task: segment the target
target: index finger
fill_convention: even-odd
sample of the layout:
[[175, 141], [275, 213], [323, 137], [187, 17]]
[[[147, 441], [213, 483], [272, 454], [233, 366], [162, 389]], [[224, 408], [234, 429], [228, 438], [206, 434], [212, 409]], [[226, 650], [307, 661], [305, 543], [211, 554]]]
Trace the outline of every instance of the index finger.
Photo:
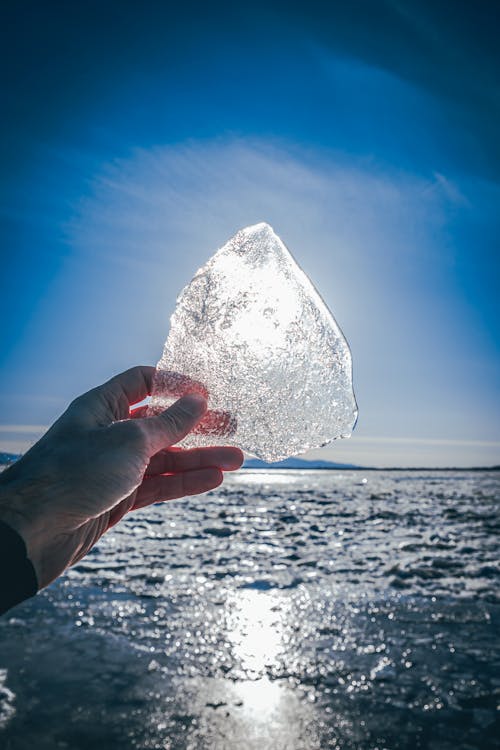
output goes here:
[[140, 402], [147, 396], [160, 391], [161, 396], [177, 398], [192, 393], [198, 393], [207, 399], [208, 394], [207, 389], [199, 382], [177, 372], [159, 370], [150, 366], [136, 366], [114, 377], [102, 385], [99, 390], [115, 413], [120, 415], [116, 418], [123, 419], [129, 416], [129, 406]]
[[152, 394], [156, 399], [169, 398], [173, 397], [178, 398], [191, 393], [197, 393], [208, 399], [209, 394], [207, 389], [201, 382], [181, 373], [167, 370], [157, 369], [154, 374], [152, 385]]
[[78, 419], [82, 424], [97, 425], [102, 426], [128, 417], [130, 404], [139, 402], [151, 393], [152, 384], [155, 368], [150, 366], [137, 366], [115, 376], [103, 384], [91, 390], [79, 397], [70, 405], [68, 412], [72, 419]]
[[72, 419], [78, 418], [81, 423], [96, 424], [102, 426], [118, 420], [123, 420], [129, 417], [130, 406], [139, 403], [159, 387], [161, 396], [174, 398], [196, 392], [206, 398], [207, 390], [201, 383], [179, 373], [167, 371], [159, 371], [151, 366], [136, 366], [115, 376], [103, 384], [87, 392], [74, 401], [70, 408]]
[[178, 372], [157, 369], [151, 366], [137, 366], [115, 376], [100, 387], [105, 390], [109, 390], [115, 393], [122, 391], [130, 405], [137, 403], [153, 393], [163, 396], [179, 398], [190, 393], [198, 393], [206, 399], [208, 395], [208, 391], [202, 383], [188, 376]]
[[127, 401], [127, 405], [138, 403], [151, 393], [155, 371], [155, 368], [151, 366], [137, 366], [115, 376], [98, 388], [100, 389], [103, 395], [118, 397], [122, 396]]

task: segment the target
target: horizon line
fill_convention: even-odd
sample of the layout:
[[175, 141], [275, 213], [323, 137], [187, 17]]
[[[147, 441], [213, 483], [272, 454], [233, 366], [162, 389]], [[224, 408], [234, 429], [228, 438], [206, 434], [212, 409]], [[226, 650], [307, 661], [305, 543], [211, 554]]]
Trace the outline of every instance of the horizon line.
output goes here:
[[[348, 439], [354, 442], [368, 443], [407, 444], [436, 445], [467, 446], [496, 447], [500, 448], [500, 441], [492, 440], [470, 440], [451, 438], [438, 438], [382, 436], [369, 436], [363, 435], [357, 436], [353, 433]], [[44, 433], [52, 426], [50, 425], [6, 424], [0, 424], [0, 433], [23, 434]], [[321, 448], [317, 448], [313, 450], [321, 450]]]

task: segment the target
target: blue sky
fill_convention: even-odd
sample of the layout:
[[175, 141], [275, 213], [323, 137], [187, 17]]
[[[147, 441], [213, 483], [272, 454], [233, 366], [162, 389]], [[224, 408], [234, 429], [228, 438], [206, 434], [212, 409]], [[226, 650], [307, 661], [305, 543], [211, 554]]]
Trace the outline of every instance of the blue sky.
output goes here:
[[474, 465], [500, 463], [499, 247], [500, 187], [498, 53], [486, 4], [393, 2], [336, 4], [309, 3], [306, 10], [274, 3], [238, 8], [222, 3], [205, 10], [188, 6], [175, 12], [163, 3], [87, 3], [68, 8], [62, 3], [23, 3], [3, 23], [5, 97], [0, 150], [4, 167], [1, 175], [3, 360], [0, 376], [0, 450], [23, 450], [74, 396], [132, 364], [158, 361], [177, 293], [209, 255], [240, 227], [264, 220], [274, 227], [326, 299], [351, 345], [360, 418], [354, 437], [322, 450], [322, 458], [375, 465]]

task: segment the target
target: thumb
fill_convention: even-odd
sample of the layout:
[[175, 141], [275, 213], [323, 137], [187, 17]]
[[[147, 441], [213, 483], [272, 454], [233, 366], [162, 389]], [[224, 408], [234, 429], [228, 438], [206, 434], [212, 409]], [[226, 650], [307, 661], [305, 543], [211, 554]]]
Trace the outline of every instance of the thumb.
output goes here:
[[196, 393], [183, 396], [162, 413], [156, 416], [134, 420], [140, 424], [149, 441], [150, 447], [150, 454], [152, 455], [163, 449], [176, 443], [186, 436], [196, 425], [207, 410], [207, 403], [204, 397]]

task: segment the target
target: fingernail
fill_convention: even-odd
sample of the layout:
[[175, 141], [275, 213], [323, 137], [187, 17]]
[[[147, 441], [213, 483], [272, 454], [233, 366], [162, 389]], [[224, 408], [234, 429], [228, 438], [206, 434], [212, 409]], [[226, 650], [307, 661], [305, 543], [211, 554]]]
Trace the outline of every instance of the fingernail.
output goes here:
[[222, 461], [218, 463], [219, 468], [225, 471], [232, 471], [236, 470], [240, 468], [243, 462], [243, 457], [239, 458], [236, 457], [231, 460]]

